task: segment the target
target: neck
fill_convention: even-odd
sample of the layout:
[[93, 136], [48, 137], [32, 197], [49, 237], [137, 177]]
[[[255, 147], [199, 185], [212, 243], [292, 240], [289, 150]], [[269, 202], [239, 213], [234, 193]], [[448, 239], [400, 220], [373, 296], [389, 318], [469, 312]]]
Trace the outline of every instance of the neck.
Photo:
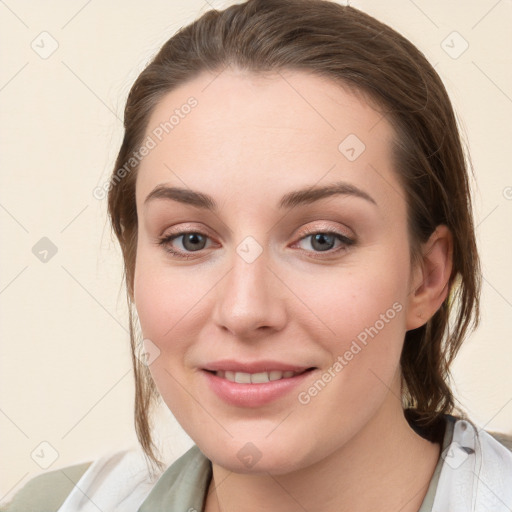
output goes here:
[[354, 438], [326, 458], [311, 466], [283, 475], [261, 474], [236, 474], [213, 463], [213, 473], [206, 501], [205, 512], [250, 512], [262, 510], [278, 510], [284, 512], [295, 512], [299, 510], [314, 510], [320, 512], [362, 512], [378, 510], [399, 510], [403, 512], [417, 512], [422, 504], [440, 454], [440, 445], [432, 443], [415, 433], [405, 418], [399, 402], [391, 391], [387, 401], [377, 413]]

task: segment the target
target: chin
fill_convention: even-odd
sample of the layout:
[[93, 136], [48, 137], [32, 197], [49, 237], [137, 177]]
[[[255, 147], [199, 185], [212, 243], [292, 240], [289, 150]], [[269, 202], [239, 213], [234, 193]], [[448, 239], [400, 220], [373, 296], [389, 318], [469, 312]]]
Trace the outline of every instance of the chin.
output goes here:
[[300, 446], [290, 445], [284, 448], [282, 443], [260, 442], [253, 442], [249, 440], [243, 442], [233, 440], [228, 445], [224, 445], [223, 449], [219, 451], [218, 446], [207, 446], [197, 443], [202, 452], [215, 464], [235, 473], [248, 474], [267, 473], [276, 475], [289, 473], [303, 468], [315, 462], [313, 454], [301, 453], [304, 446], [303, 441]]

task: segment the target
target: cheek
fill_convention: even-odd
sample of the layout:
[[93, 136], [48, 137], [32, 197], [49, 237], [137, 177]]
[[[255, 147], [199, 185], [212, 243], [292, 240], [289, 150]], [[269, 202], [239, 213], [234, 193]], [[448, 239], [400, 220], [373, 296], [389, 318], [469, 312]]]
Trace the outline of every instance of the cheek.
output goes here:
[[405, 324], [401, 311], [406, 309], [406, 302], [408, 294], [407, 262], [395, 254], [387, 258], [382, 252], [378, 258], [369, 258], [364, 265], [359, 262], [351, 268], [340, 267], [322, 275], [303, 276], [298, 280], [296, 275], [294, 281], [301, 284], [294, 289], [299, 297], [304, 297], [304, 302], [311, 305], [312, 314], [308, 314], [310, 326], [324, 326], [330, 333], [332, 338], [345, 341], [355, 338], [361, 333], [363, 338], [366, 329], [376, 325], [378, 331], [392, 331], [403, 331]]
[[134, 299], [144, 338], [148, 338], [160, 346], [160, 341], [167, 331], [172, 328], [174, 321], [174, 313], [178, 304], [175, 294], [169, 293], [169, 287], [162, 275], [158, 275], [146, 264], [142, 261], [141, 263], [137, 263], [134, 286]]
[[201, 330], [209, 315], [206, 306], [209, 292], [218, 277], [218, 273], [197, 270], [192, 267], [176, 266], [172, 267], [165, 262], [165, 257], [141, 247], [138, 256], [134, 278], [134, 300], [140, 323], [143, 338], [150, 341], [150, 346], [158, 355], [149, 366], [150, 372], [159, 391], [170, 408], [180, 412], [180, 416], [185, 415], [190, 411], [191, 403], [180, 384], [191, 377], [190, 367], [187, 363], [187, 355], [190, 348], [199, 337]]
[[[380, 381], [389, 386], [398, 367], [406, 328], [405, 310], [408, 293], [408, 254], [406, 246], [403, 253], [395, 251], [379, 251], [379, 255], [371, 255], [364, 263], [360, 262], [351, 269], [340, 269], [338, 276], [334, 274], [321, 278], [302, 280], [302, 296], [308, 297], [308, 303], [313, 305], [321, 322], [312, 315], [307, 323], [311, 339], [316, 339], [330, 355], [333, 364], [338, 363], [335, 368], [331, 367], [339, 386], [334, 385], [348, 400], [367, 392], [374, 392], [372, 387]], [[323, 326], [329, 329], [324, 337], [318, 336], [319, 328]]]
[[201, 296], [205, 295], [208, 289], [208, 285], [204, 278], [204, 273], [199, 271], [190, 271], [190, 267], [172, 267], [165, 264], [165, 256], [158, 251], [149, 250], [139, 245], [134, 278], [134, 300], [144, 337], [152, 340], [159, 345], [160, 350], [166, 350], [163, 340], [176, 339], [175, 333], [179, 331], [183, 323], [190, 327], [190, 317], [194, 315], [197, 308], [196, 304]]
[[369, 268], [364, 272], [354, 271], [349, 274], [344, 274], [343, 279], [334, 280], [336, 291], [325, 294], [316, 293], [311, 296], [311, 304], [316, 304], [326, 325], [335, 332], [322, 337], [318, 336], [318, 321], [308, 334], [311, 339], [319, 340], [330, 357], [327, 367], [323, 368], [318, 380], [299, 390], [297, 398], [306, 415], [333, 430], [333, 436], [345, 435], [353, 429], [360, 428], [375, 412], [381, 405], [391, 389], [395, 395], [399, 397], [398, 381], [394, 381], [400, 362], [400, 357], [405, 331], [405, 301], [407, 290], [399, 265], [387, 262], [387, 272]]
[[193, 307], [198, 298], [189, 290], [194, 288], [193, 280], [187, 280], [177, 272], [172, 272], [156, 262], [144, 257], [142, 252], [137, 262], [134, 279], [134, 300], [141, 327], [142, 335], [145, 340], [145, 350], [153, 355], [149, 369], [157, 389], [170, 409], [186, 416], [192, 413], [190, 409], [191, 403], [187, 400], [180, 383], [185, 381], [185, 368], [183, 363], [189, 336], [193, 336], [194, 323], [190, 320], [193, 315]]

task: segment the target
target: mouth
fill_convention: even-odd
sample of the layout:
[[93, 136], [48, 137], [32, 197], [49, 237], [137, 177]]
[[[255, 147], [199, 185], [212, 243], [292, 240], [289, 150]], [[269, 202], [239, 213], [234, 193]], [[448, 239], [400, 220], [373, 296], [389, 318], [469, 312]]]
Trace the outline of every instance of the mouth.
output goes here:
[[239, 371], [223, 370], [212, 371], [214, 370], [204, 370], [220, 378], [234, 383], [243, 384], [262, 384], [279, 380], [292, 378], [298, 376], [315, 369], [313, 366], [304, 370], [298, 371], [284, 370], [275, 370], [252, 373]]
[[306, 386], [317, 367], [295, 366], [272, 362], [262, 362], [250, 364], [244, 364], [224, 361], [210, 365], [201, 372], [206, 378], [207, 387], [219, 398], [224, 402], [232, 406], [243, 408], [253, 408], [263, 406], [287, 397], [293, 396], [293, 390], [300, 386]]

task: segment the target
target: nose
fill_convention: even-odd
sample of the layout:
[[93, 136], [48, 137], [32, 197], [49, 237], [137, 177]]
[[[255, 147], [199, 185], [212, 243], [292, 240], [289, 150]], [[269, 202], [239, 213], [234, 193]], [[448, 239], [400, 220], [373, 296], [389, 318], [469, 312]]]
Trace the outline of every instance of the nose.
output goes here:
[[286, 323], [286, 310], [284, 286], [276, 276], [268, 257], [268, 251], [264, 250], [252, 263], [247, 261], [237, 253], [233, 253], [232, 268], [216, 288], [217, 292], [216, 301], [213, 311], [213, 320], [222, 329], [241, 339], [250, 339], [260, 336], [267, 336], [271, 333], [282, 329]]

